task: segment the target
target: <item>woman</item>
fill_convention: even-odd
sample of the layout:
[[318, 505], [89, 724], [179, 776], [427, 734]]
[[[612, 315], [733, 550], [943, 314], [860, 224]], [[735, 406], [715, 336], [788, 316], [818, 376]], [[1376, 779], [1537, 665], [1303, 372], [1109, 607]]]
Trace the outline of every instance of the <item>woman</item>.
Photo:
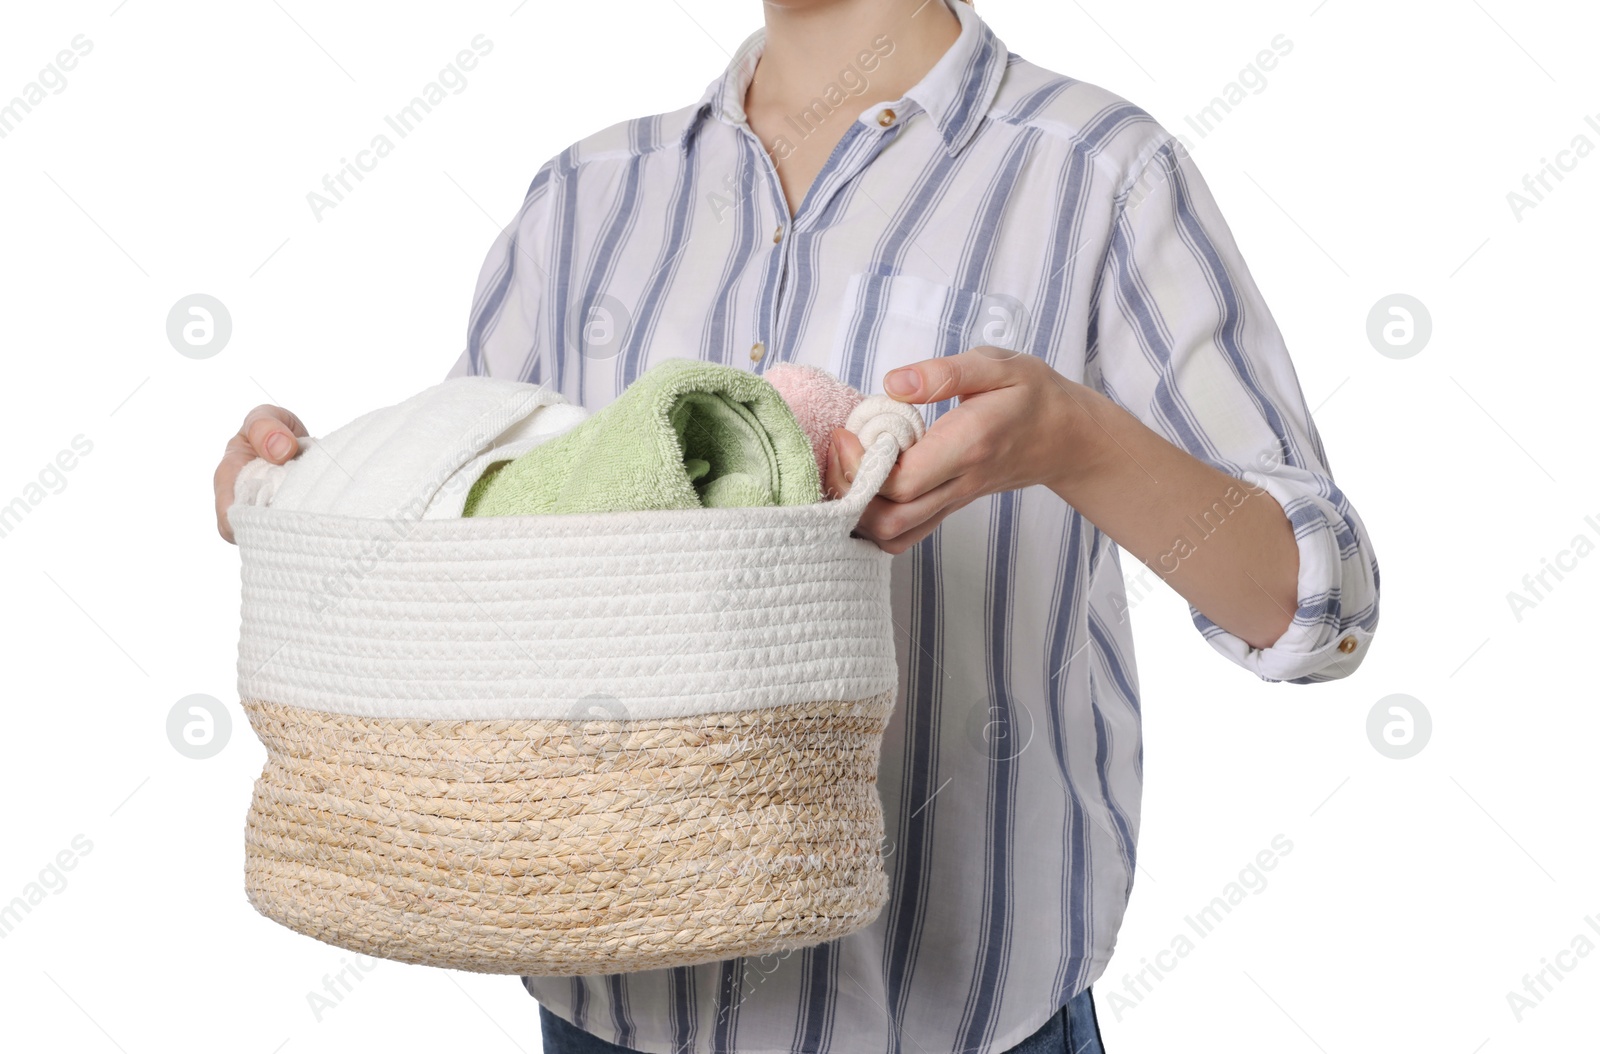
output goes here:
[[[973, 11], [953, 0], [767, 0], [764, 22], [696, 105], [614, 126], [569, 147], [537, 172], [519, 214], [488, 253], [470, 315], [468, 346], [451, 371], [543, 382], [595, 410], [660, 358], [688, 355], [763, 371], [777, 361], [821, 366], [856, 386], [927, 406], [928, 437], [905, 454], [858, 528], [891, 553], [902, 694], [887, 734], [879, 782], [887, 820], [891, 901], [867, 931], [785, 956], [607, 978], [525, 978], [542, 1011], [548, 1051], [1099, 1051], [1090, 987], [1107, 965], [1133, 880], [1141, 771], [1138, 695], [1118, 548], [1152, 566], [1191, 603], [1197, 627], [1218, 651], [1264, 679], [1309, 682], [1347, 676], [1362, 659], [1377, 621], [1378, 570], [1364, 526], [1334, 483], [1281, 337], [1204, 182], [1179, 143], [1144, 111], [1099, 88], [1052, 73], [1010, 53]], [[291, 413], [263, 406], [248, 416], [216, 475], [219, 528], [239, 466], [256, 455], [283, 462], [305, 431]], [[836, 433], [825, 482], [835, 494], [847, 490], [862, 449], [843, 431]]]

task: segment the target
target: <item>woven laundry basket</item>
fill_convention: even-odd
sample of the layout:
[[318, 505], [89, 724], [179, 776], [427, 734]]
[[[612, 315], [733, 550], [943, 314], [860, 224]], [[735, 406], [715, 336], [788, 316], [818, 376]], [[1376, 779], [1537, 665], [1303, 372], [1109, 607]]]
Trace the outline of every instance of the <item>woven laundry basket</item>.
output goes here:
[[821, 943], [869, 925], [887, 898], [876, 768], [896, 689], [887, 554], [850, 532], [899, 453], [892, 437], [875, 439], [849, 492], [842, 500], [799, 506], [390, 522], [237, 504], [228, 511], [242, 557], [241, 702], [268, 755], [247, 813], [246, 895], [260, 913], [299, 932], [364, 955], [478, 972], [536, 975], [617, 973], [699, 963]]

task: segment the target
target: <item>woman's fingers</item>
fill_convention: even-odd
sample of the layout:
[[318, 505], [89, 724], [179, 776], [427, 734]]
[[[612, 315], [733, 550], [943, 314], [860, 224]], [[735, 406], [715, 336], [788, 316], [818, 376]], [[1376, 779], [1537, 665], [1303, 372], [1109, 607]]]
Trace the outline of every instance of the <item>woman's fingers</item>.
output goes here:
[[895, 369], [885, 375], [883, 384], [885, 393], [896, 399], [911, 403], [926, 403], [962, 397], [1009, 386], [1019, 382], [1018, 362], [1025, 357], [1022, 353], [992, 346], [978, 346], [955, 355], [932, 358]]
[[843, 428], [836, 428], [832, 433], [828, 460], [822, 481], [825, 498], [834, 499], [843, 497], [849, 490], [864, 451], [859, 439], [851, 432]]
[[903, 503], [877, 496], [869, 503], [860, 520], [857, 529], [862, 535], [875, 541], [886, 551], [897, 554], [906, 550], [931, 533], [945, 517], [969, 501], [978, 488], [968, 477], [958, 477], [942, 484], [913, 500]]
[[[964, 451], [965, 445], [953, 431], [949, 435], [937, 426], [901, 455], [875, 497], [868, 503], [856, 530], [889, 552], [900, 553], [930, 533], [944, 516], [969, 500], [976, 487], [973, 478], [963, 473], [969, 460]], [[824, 493], [834, 499], [848, 492], [865, 451], [856, 436], [845, 429], [835, 429], [823, 481]]]
[[[894, 502], [910, 502], [958, 476], [971, 467], [971, 454], [975, 445], [963, 437], [960, 420], [952, 420], [953, 411], [948, 414], [909, 449], [901, 453], [878, 492], [879, 496]], [[840, 428], [834, 431], [828, 466], [823, 478], [824, 494], [831, 498], [839, 497], [848, 491], [865, 450], [857, 437], [846, 429]]]
[[881, 497], [900, 503], [912, 502], [958, 477], [971, 467], [972, 442], [961, 427], [961, 419], [954, 418], [955, 410], [943, 416], [920, 440], [901, 453], [894, 469], [878, 492]]
[[247, 415], [240, 432], [256, 455], [281, 465], [299, 452], [297, 437], [307, 435], [305, 427], [293, 413], [280, 407], [264, 405], [255, 408]]
[[259, 456], [279, 465], [295, 456], [299, 450], [298, 438], [309, 434], [297, 415], [281, 407], [262, 404], [248, 413], [238, 433], [227, 442], [224, 455], [214, 473], [214, 499], [218, 530], [222, 537], [229, 542], [235, 540], [225, 512], [233, 502], [235, 482], [243, 466]]

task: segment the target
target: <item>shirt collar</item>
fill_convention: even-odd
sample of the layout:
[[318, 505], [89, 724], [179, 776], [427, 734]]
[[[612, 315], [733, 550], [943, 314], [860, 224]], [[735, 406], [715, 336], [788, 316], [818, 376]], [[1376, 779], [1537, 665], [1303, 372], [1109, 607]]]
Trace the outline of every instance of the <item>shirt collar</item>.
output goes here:
[[[862, 111], [859, 120], [872, 120], [883, 104], [901, 108], [901, 117], [910, 116], [904, 105], [908, 99], [932, 118], [949, 153], [960, 151], [982, 123], [997, 92], [1008, 61], [1008, 50], [972, 8], [959, 0], [942, 0], [961, 22], [961, 34], [926, 75], [899, 100], [878, 100]], [[710, 84], [702, 97], [696, 117], [708, 115], [738, 127], [746, 122], [742, 102], [765, 43], [765, 28], [754, 31], [740, 46], [723, 73]], [[698, 119], [687, 122], [683, 135], [685, 141], [699, 123]]]

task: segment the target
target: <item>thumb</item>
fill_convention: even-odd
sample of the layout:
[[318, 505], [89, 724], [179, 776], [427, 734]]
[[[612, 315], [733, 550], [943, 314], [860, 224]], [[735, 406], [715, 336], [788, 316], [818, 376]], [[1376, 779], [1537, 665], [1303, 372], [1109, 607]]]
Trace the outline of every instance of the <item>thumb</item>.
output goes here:
[[884, 392], [899, 401], [918, 404], [934, 402], [1010, 386], [1015, 383], [1012, 362], [1020, 353], [1004, 349], [984, 346], [971, 349], [955, 355], [929, 359], [890, 371], [884, 378]]

